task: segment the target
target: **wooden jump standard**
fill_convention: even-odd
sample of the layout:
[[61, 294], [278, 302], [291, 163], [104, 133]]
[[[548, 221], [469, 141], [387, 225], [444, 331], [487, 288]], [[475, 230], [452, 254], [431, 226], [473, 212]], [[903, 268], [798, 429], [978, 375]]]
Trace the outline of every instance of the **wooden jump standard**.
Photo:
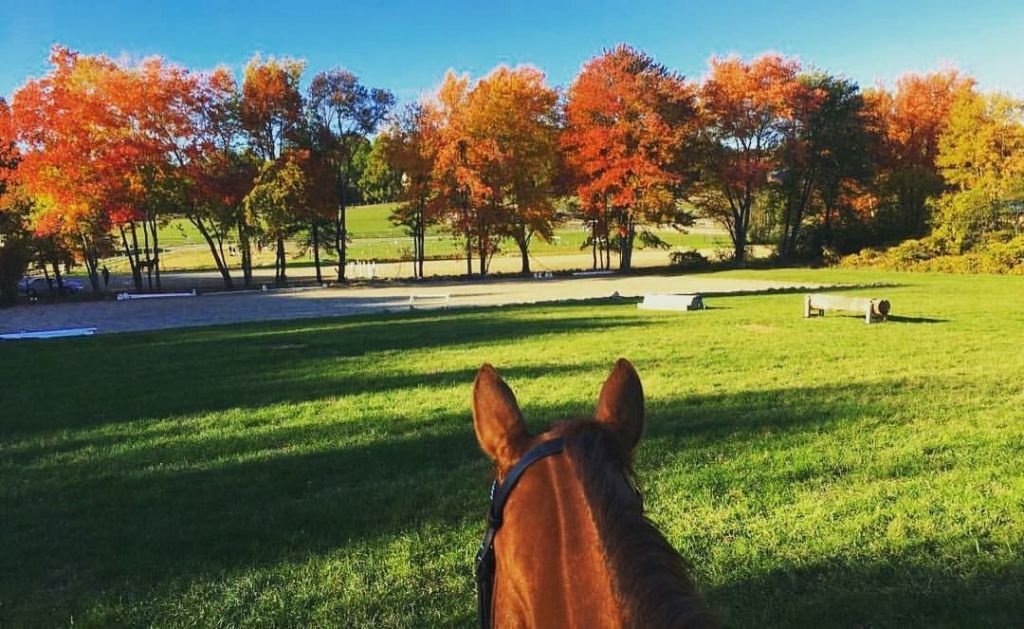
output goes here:
[[874, 320], [885, 321], [890, 311], [890, 302], [885, 299], [878, 299], [821, 294], [807, 294], [804, 300], [804, 317], [808, 318], [812, 316], [824, 316], [826, 310], [837, 311], [845, 311], [863, 313], [865, 317], [865, 322], [869, 324]]

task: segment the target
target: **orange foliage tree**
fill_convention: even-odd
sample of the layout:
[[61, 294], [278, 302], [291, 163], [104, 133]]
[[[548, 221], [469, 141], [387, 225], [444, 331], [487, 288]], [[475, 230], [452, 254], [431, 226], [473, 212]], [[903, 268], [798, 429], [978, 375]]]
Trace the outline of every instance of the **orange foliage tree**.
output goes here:
[[928, 199], [944, 191], [944, 182], [936, 164], [940, 137], [947, 127], [951, 108], [958, 95], [973, 88], [974, 81], [954, 69], [926, 74], [906, 74], [897, 81], [895, 91], [891, 92], [881, 87], [865, 92], [865, 99], [878, 135], [882, 138], [880, 153], [876, 159], [880, 169], [878, 192], [881, 197], [880, 211], [887, 213], [880, 218], [886, 241], [924, 235], [928, 225]]
[[627, 46], [621, 45], [587, 62], [569, 89], [565, 114], [566, 126], [562, 139], [566, 159], [580, 202], [590, 219], [596, 264], [597, 242], [605, 242], [601, 267], [610, 268], [611, 228], [616, 227], [621, 269], [629, 270], [638, 223], [674, 223], [678, 217], [674, 187], [681, 183], [680, 158], [687, 140], [695, 129], [694, 90], [680, 75], [655, 62], [649, 55]]
[[103, 56], [84, 56], [63, 47], [54, 47], [51, 56], [52, 70], [41, 79], [30, 81], [16, 92], [13, 117], [19, 141], [25, 148], [24, 162], [18, 177], [36, 204], [35, 229], [39, 235], [72, 243], [85, 264], [95, 291], [99, 290], [97, 268], [100, 252], [109, 245], [108, 230], [116, 228], [137, 289], [142, 289], [142, 272], [145, 268], [151, 288], [153, 271], [159, 288], [159, 256], [158, 225], [162, 213], [174, 210], [181, 195], [181, 169], [189, 158], [182, 152], [192, 135], [196, 112], [195, 79], [187, 70], [153, 57], [134, 64], [118, 64]]
[[769, 175], [779, 167], [779, 150], [793, 121], [797, 106], [807, 102], [806, 87], [798, 80], [799, 62], [774, 54], [767, 54], [747, 62], [737, 57], [710, 59], [710, 72], [701, 85], [700, 100], [702, 114], [700, 158], [702, 187], [692, 200], [707, 213], [721, 222], [729, 231], [734, 247], [734, 259], [744, 261], [751, 223], [751, 211], [758, 194], [768, 186]]
[[0, 97], [0, 197], [6, 192], [8, 183], [19, 159], [14, 132], [14, 128], [10, 108], [4, 98]]
[[14, 94], [12, 114], [19, 144], [24, 148], [17, 178], [34, 200], [33, 226], [38, 236], [66, 242], [86, 265], [94, 292], [99, 292], [98, 264], [100, 256], [109, 245], [108, 232], [113, 222], [133, 211], [124, 205], [129, 196], [127, 174], [133, 168], [138, 149], [127, 140], [129, 129], [115, 104], [123, 87], [122, 69], [104, 56], [82, 56], [66, 48], [56, 46], [49, 57], [53, 67], [44, 78], [31, 80]]
[[480, 275], [486, 274], [489, 260], [497, 250], [497, 240], [508, 237], [515, 242], [521, 256], [521, 272], [527, 276], [530, 272], [528, 248], [534, 234], [546, 239], [552, 236], [555, 212], [551, 200], [559, 162], [558, 149], [558, 93], [546, 85], [544, 73], [532, 67], [509, 68], [501, 66], [479, 81], [467, 95], [462, 113], [462, 127], [465, 143], [464, 165], [456, 171], [459, 183], [468, 190], [476, 221], [475, 229]]
[[468, 161], [469, 142], [465, 124], [464, 113], [470, 87], [469, 76], [447, 72], [433, 99], [425, 105], [437, 128], [432, 185], [434, 192], [431, 199], [432, 213], [442, 219], [457, 240], [461, 240], [464, 246], [467, 276], [472, 276], [474, 230], [477, 223], [471, 203], [471, 191], [465, 183], [471, 179]]
[[7, 101], [0, 96], [0, 305], [13, 304], [17, 298], [19, 281], [31, 262], [32, 254], [32, 238], [25, 219], [24, 205], [19, 203], [9, 191], [13, 183], [13, 176], [19, 160], [19, 154], [15, 140], [12, 119]]

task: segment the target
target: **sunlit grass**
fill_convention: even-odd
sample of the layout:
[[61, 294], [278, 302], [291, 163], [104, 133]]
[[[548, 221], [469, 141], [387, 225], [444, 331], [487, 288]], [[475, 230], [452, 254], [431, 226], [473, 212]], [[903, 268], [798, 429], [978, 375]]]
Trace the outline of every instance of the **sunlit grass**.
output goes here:
[[890, 285], [854, 293], [881, 294], [893, 302], [894, 321], [870, 327], [855, 315], [802, 320], [800, 294], [707, 298], [710, 310], [683, 314], [639, 311], [630, 303], [530, 307], [233, 326], [0, 346], [0, 549], [0, 625], [163, 626], [471, 626], [475, 619], [471, 564], [483, 523], [489, 470], [473, 439], [468, 403], [472, 378], [480, 362], [491, 361], [508, 377], [532, 426], [591, 412], [600, 384], [616, 356], [630, 357], [642, 375], [648, 399], [648, 422], [637, 465], [650, 516], [689, 560], [713, 607], [728, 626], [1010, 626], [1024, 616], [1024, 351], [1024, 279], [782, 270], [728, 275]]
[[[412, 259], [412, 243], [401, 227], [392, 224], [389, 218], [397, 203], [384, 203], [348, 208], [346, 221], [350, 242], [347, 249], [347, 257], [352, 260], [394, 261]], [[173, 219], [160, 228], [161, 268], [165, 271], [216, 270], [207, 245], [198, 230], [185, 219]], [[553, 255], [587, 253], [590, 249], [582, 250], [587, 234], [581, 226], [568, 225], [557, 228], [551, 241], [536, 238], [531, 242], [530, 251], [532, 255]], [[729, 240], [726, 234], [683, 233], [673, 229], [661, 228], [652, 231], [672, 247], [701, 249], [729, 248]], [[427, 257], [437, 259], [461, 257], [464, 245], [439, 229], [431, 227], [426, 244]], [[289, 265], [312, 265], [314, 256], [308, 246], [296, 238], [285, 241]], [[269, 247], [254, 247], [253, 264], [259, 267], [274, 267], [275, 250]], [[333, 234], [325, 234], [320, 256], [327, 267], [337, 259], [333, 249]], [[128, 260], [121, 256], [103, 262], [110, 271], [116, 273], [130, 273]], [[519, 257], [518, 249], [511, 240], [500, 243], [498, 255]], [[232, 255], [229, 244], [225, 249], [228, 266], [240, 270], [240, 256]]]

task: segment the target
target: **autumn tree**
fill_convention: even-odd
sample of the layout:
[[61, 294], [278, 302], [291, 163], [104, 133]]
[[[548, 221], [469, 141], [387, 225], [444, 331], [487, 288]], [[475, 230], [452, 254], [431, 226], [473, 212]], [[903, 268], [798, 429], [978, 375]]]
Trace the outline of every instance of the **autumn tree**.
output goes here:
[[431, 202], [435, 195], [434, 176], [438, 136], [435, 112], [423, 104], [412, 104], [405, 107], [375, 141], [388, 165], [389, 169], [399, 174], [399, 205], [392, 213], [390, 219], [392, 223], [403, 228], [412, 240], [414, 277], [423, 278], [427, 227], [436, 221], [436, 213]]
[[449, 70], [433, 98], [427, 105], [437, 131], [431, 184], [434, 191], [431, 202], [432, 212], [444, 222], [449, 230], [464, 246], [467, 278], [473, 275], [474, 234], [479, 222], [475, 216], [475, 209], [472, 205], [472, 192], [466, 183], [470, 178], [468, 159], [469, 139], [467, 135], [464, 115], [470, 87], [469, 75], [457, 75]]
[[0, 198], [6, 193], [9, 184], [19, 161], [19, 154], [16, 142], [13, 122], [10, 108], [4, 98], [0, 96]]
[[[132, 270], [137, 289], [141, 288], [141, 274], [145, 270], [148, 288], [152, 289], [155, 274], [156, 288], [160, 288], [160, 257], [159, 228], [169, 214], [183, 214], [188, 185], [186, 169], [193, 156], [189, 152], [196, 139], [196, 121], [199, 114], [199, 77], [180, 66], [168, 63], [159, 57], [152, 57], [130, 66], [122, 66], [119, 83], [111, 89], [117, 93], [111, 99], [123, 118], [124, 138], [126, 144], [134, 153], [126, 174], [127, 192], [113, 216], [113, 226], [119, 230], [126, 255]], [[132, 245], [128, 246], [129, 233]]]
[[779, 151], [794, 120], [794, 104], [804, 102], [806, 89], [798, 80], [799, 62], [775, 54], [766, 54], [748, 62], [737, 57], [711, 58], [709, 73], [700, 87], [702, 116], [700, 154], [701, 185], [699, 194], [692, 199], [696, 205], [727, 228], [733, 243], [734, 259], [741, 262], [745, 259], [751, 222], [751, 213], [756, 197], [768, 187], [770, 174], [779, 168]]
[[28, 225], [27, 212], [13, 199], [14, 195], [8, 193], [13, 184], [13, 176], [18, 164], [19, 158], [10, 110], [4, 98], [0, 97], [0, 305], [9, 305], [14, 303], [17, 297], [18, 283], [31, 262], [33, 252], [31, 246], [31, 232]]
[[228, 255], [233, 245], [224, 246], [232, 240], [237, 241], [244, 286], [249, 287], [252, 281], [252, 264], [250, 240], [253, 231], [244, 209], [244, 198], [251, 191], [261, 160], [245, 148], [246, 133], [241, 120], [241, 94], [234, 78], [226, 68], [219, 68], [198, 78], [195, 87], [196, 110], [192, 135], [180, 150], [185, 155], [184, 178], [185, 196], [180, 213], [197, 229], [205, 241], [226, 288], [234, 288]]
[[558, 163], [558, 93], [546, 85], [544, 74], [533, 67], [510, 68], [501, 66], [479, 81], [468, 94], [463, 115], [463, 126], [467, 145], [465, 166], [458, 171], [460, 184], [470, 191], [472, 205], [476, 210], [476, 232], [480, 274], [485, 276], [489, 259], [497, 249], [497, 239], [508, 236], [517, 244], [522, 260], [521, 273], [528, 275], [530, 271], [528, 248], [534, 235], [551, 238], [555, 213], [551, 201]]
[[[299, 60], [270, 58], [264, 59], [257, 55], [248, 62], [243, 72], [242, 95], [240, 106], [240, 119], [248, 137], [248, 146], [263, 162], [260, 168], [261, 173], [277, 173], [279, 169], [276, 163], [296, 137], [302, 122], [303, 104], [300, 82], [305, 63]], [[243, 256], [249, 256], [249, 241], [260, 217], [245, 211], [246, 228], [240, 242]], [[265, 202], [279, 197], [263, 195], [260, 202], [245, 206], [269, 210]], [[277, 260], [283, 257], [284, 239], [272, 238], [278, 249]], [[283, 208], [276, 208], [271, 216], [275, 222], [279, 218]], [[246, 277], [246, 284], [251, 283], [251, 277]]]
[[952, 104], [960, 93], [972, 90], [973, 80], [953, 69], [921, 75], [909, 73], [898, 79], [894, 93], [882, 87], [866, 92], [865, 97], [879, 135], [882, 139], [877, 160], [879, 167], [878, 193], [881, 198], [880, 208], [883, 233], [886, 240], [897, 240], [925, 235], [929, 223], [928, 200], [943, 192], [944, 182], [936, 164], [940, 137], [946, 129]]
[[18, 172], [19, 182], [33, 199], [33, 228], [38, 236], [60, 241], [72, 247], [86, 267], [94, 293], [100, 291], [98, 272], [99, 258], [110, 245], [108, 235], [112, 222], [112, 210], [118, 210], [128, 195], [127, 174], [133, 167], [135, 154], [126, 142], [124, 118], [115, 106], [122, 69], [104, 56], [84, 56], [60, 46], [53, 48], [50, 58], [53, 67], [44, 77], [29, 81], [15, 93], [12, 104], [12, 117], [18, 143], [23, 149]]
[[936, 229], [949, 242], [957, 253], [962, 253], [987, 235], [1016, 224], [1009, 216], [1011, 207], [1024, 204], [1024, 102], [1002, 94], [979, 94], [970, 90], [962, 90], [952, 104], [945, 130], [939, 138], [936, 164], [951, 190], [940, 199], [937, 205]]
[[[631, 266], [633, 248], [640, 223], [664, 224], [677, 222], [679, 217], [675, 188], [681, 181], [680, 157], [685, 157], [684, 146], [694, 130], [695, 115], [694, 90], [680, 75], [655, 62], [649, 55], [627, 46], [621, 45], [587, 62], [569, 89], [565, 115], [566, 127], [562, 140], [567, 164], [575, 178], [577, 194], [584, 209], [592, 218], [593, 239], [609, 241], [612, 227], [617, 229], [621, 269], [628, 270]], [[606, 246], [605, 269], [610, 265], [610, 247]]]
[[317, 149], [330, 160], [335, 176], [336, 204], [337, 208], [334, 239], [337, 256], [337, 279], [344, 282], [348, 236], [346, 216], [348, 189], [354, 179], [354, 160], [357, 148], [379, 127], [394, 104], [394, 95], [388, 90], [363, 86], [354, 74], [344, 69], [334, 69], [314, 75], [308, 90], [308, 115]]

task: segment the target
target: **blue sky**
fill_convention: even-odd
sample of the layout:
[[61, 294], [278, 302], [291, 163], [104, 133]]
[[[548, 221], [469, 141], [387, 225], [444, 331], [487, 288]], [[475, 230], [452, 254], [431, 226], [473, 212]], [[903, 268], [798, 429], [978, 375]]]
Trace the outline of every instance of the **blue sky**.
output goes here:
[[436, 86], [449, 67], [478, 77], [499, 63], [531, 63], [546, 71], [552, 84], [567, 85], [586, 59], [619, 42], [627, 42], [654, 55], [659, 61], [692, 77], [702, 76], [710, 55], [736, 53], [748, 56], [768, 49], [798, 56], [805, 62], [853, 78], [863, 85], [892, 80], [901, 73], [954, 65], [976, 76], [984, 89], [998, 89], [1024, 96], [1024, 1], [927, 2], [915, 0], [816, 1], [622, 2], [545, 2], [536, 0], [459, 2], [400, 0], [392, 2], [206, 2], [0, 0], [0, 94], [9, 96], [27, 77], [45, 73], [48, 48], [58, 42], [88, 53], [137, 56], [159, 54], [192, 68], [209, 68], [222, 63], [238, 69], [253, 52], [306, 58], [310, 72], [337, 66], [348, 67], [370, 85], [390, 88], [402, 99], [412, 99]]

